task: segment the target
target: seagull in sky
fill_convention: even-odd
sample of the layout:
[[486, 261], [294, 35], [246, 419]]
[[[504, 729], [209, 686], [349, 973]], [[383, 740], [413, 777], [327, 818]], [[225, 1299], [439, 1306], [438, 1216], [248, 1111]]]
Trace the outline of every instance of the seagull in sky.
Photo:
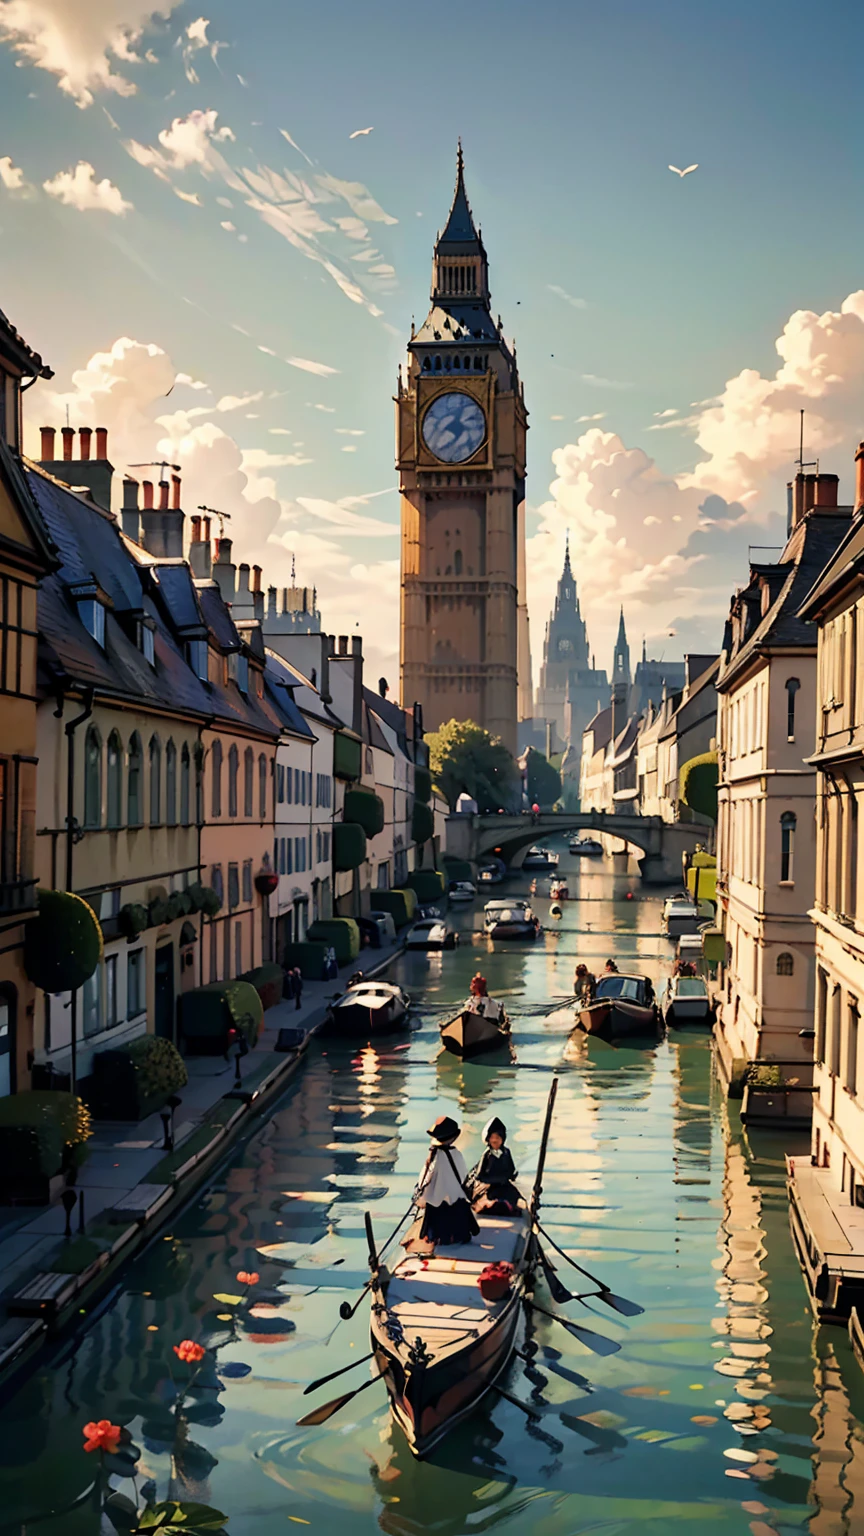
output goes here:
[[681, 178], [683, 178], [698, 169], [698, 163], [695, 163], [682, 170], [675, 166], [670, 164], [667, 168], [676, 174]]
[[372, 126], [358, 130], [356, 130], [349, 134], [349, 139], [354, 139], [361, 136], [365, 136], [371, 133], [374, 129]]

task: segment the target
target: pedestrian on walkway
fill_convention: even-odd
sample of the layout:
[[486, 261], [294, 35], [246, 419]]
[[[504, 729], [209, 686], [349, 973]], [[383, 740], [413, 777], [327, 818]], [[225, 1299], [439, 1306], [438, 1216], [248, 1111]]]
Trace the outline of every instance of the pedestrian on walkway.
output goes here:
[[302, 974], [299, 968], [295, 967], [293, 972], [294, 982], [295, 1011], [299, 1011], [301, 1007], [303, 984]]
[[290, 1000], [294, 998], [296, 990], [295, 983], [295, 973], [294, 969], [289, 967], [284, 973], [283, 986], [283, 999]]

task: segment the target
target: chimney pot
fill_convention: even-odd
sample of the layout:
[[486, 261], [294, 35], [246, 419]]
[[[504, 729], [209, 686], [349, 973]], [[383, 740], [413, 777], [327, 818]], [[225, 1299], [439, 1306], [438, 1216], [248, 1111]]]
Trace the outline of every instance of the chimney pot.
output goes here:
[[860, 442], [855, 457], [856, 478], [855, 495], [855, 512], [864, 510], [864, 442]]
[[353, 655], [362, 655], [362, 637], [358, 635], [351, 636], [351, 650]]
[[819, 473], [815, 478], [813, 506], [817, 507], [836, 508], [838, 504], [839, 476], [835, 474]]
[[127, 476], [124, 478], [123, 487], [123, 510], [138, 510], [138, 482], [133, 478]]
[[153, 482], [145, 479], [142, 483], [143, 495], [143, 506], [144, 510], [152, 510], [154, 503], [154, 489]]
[[340, 655], [348, 655], [348, 636], [339, 636], [338, 640], [339, 652]]
[[181, 478], [176, 474], [172, 474], [172, 510], [180, 510], [180, 498]]
[[96, 458], [99, 460], [107, 460], [108, 456], [108, 432], [106, 428], [101, 427], [96, 429]]
[[205, 516], [202, 520], [202, 537], [204, 542], [210, 543], [211, 535], [211, 520], [209, 516]]
[[73, 450], [74, 430], [71, 426], [61, 428], [61, 433], [63, 440], [63, 461], [71, 461], [73, 457]]
[[191, 517], [191, 543], [197, 543], [201, 541], [201, 518], [198, 514]]
[[52, 427], [41, 427], [41, 460], [44, 462], [54, 462], [55, 429]]
[[216, 542], [216, 563], [221, 564], [231, 564], [232, 541], [230, 538], [220, 537]]
[[80, 447], [80, 457], [81, 461], [88, 461], [91, 456], [91, 442], [92, 432], [89, 427], [81, 427], [79, 431]]
[[261, 584], [262, 568], [258, 565], [253, 565], [252, 570], [252, 590], [257, 593], [262, 590]]
[[169, 483], [162, 479], [159, 483], [159, 510], [166, 511], [169, 507]]

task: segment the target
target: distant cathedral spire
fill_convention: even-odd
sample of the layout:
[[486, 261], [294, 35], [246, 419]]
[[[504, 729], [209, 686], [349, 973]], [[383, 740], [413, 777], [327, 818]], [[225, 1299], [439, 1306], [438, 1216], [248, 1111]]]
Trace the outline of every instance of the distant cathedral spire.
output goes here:
[[630, 656], [622, 605], [620, 610], [618, 631], [613, 658], [613, 683], [622, 682], [629, 686], [631, 681]]

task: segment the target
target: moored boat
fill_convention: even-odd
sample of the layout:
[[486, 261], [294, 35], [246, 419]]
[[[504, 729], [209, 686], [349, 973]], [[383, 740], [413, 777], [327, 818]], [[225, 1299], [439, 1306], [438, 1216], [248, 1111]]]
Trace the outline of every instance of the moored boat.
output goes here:
[[569, 889], [566, 880], [560, 879], [551, 881], [550, 888], [550, 896], [553, 901], [561, 901], [569, 899]]
[[668, 978], [662, 999], [661, 1009], [666, 1022], [675, 1024], [693, 1020], [705, 1023], [710, 1022], [711, 1004], [706, 983], [703, 978], [695, 975], [679, 975]]
[[615, 974], [602, 976], [598, 981], [594, 997], [580, 1002], [576, 1009], [576, 1027], [590, 1034], [612, 1037], [656, 1035], [659, 1017], [652, 984], [646, 976]]
[[477, 1011], [465, 1009], [441, 1027], [441, 1039], [445, 1049], [453, 1054], [467, 1058], [498, 1048], [510, 1040], [510, 1023], [503, 1009], [499, 1020]]
[[428, 951], [452, 949], [459, 940], [455, 930], [448, 930], [445, 923], [437, 917], [424, 917], [412, 925], [405, 940], [405, 948], [409, 950], [421, 950]]
[[399, 1027], [404, 1022], [410, 1006], [410, 997], [397, 985], [383, 981], [359, 981], [331, 1004], [325, 1021], [328, 1028], [338, 1034], [367, 1039], [372, 1035], [389, 1032]]
[[487, 903], [484, 909], [484, 930], [488, 936], [494, 939], [535, 939], [539, 928], [539, 923], [531, 908], [525, 902], [501, 900]]

